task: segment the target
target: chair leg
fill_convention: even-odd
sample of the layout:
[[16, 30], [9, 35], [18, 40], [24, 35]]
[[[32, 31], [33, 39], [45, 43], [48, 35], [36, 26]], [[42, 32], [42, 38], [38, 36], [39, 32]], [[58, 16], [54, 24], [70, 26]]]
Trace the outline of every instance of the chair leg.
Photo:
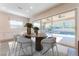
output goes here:
[[15, 48], [14, 55], [17, 56], [17, 53], [18, 45], [19, 44], [15, 43]]
[[57, 45], [56, 46], [56, 53], [58, 57], [59, 55]]
[[12, 42], [11, 47], [9, 44], [9, 48], [7, 56], [8, 55], [9, 57], [12, 53], [14, 49], [14, 44]]
[[52, 53], [54, 57], [54, 47], [52, 47]]
[[[21, 52], [22, 51], [25, 56], [26, 54], [22, 45], [22, 43], [19, 43], [20, 44], [19, 47], [18, 55], [22, 55], [20, 54]], [[33, 53], [32, 44], [30, 45], [31, 47], [31, 55], [33, 55]], [[15, 56], [17, 52], [18, 44], [17, 45], [15, 51]]]
[[[23, 55], [27, 55], [24, 50], [23, 46], [22, 45], [22, 42], [20, 46], [22, 46], [20, 48], [21, 48], [23, 53], [25, 54]], [[32, 50], [31, 51], [32, 53]]]
[[52, 46], [52, 54], [55, 55], [54, 50], [54, 45], [56, 49], [56, 52], [55, 50], [57, 57], [59, 55], [58, 51], [57, 44], [53, 45]]
[[16, 42], [14, 42], [13, 47], [13, 51], [15, 55], [16, 43]]
[[7, 54], [7, 56], [10, 56], [10, 46]]
[[33, 48], [32, 50], [33, 47], [31, 42], [31, 54], [33, 57]]
[[[24, 49], [22, 48], [22, 43], [19, 43], [20, 45], [17, 44], [16, 48], [15, 48], [15, 56], [17, 56], [20, 55], [21, 49]], [[17, 51], [17, 49], [19, 50]], [[22, 50], [22, 51], [24, 51]], [[19, 52], [17, 53], [17, 52]], [[18, 47], [19, 46], [19, 47]], [[19, 48], [19, 49], [18, 48]]]
[[26, 54], [23, 49], [24, 49], [21, 44], [22, 53], [23, 52], [25, 56]]
[[21, 46], [22, 44], [20, 42], [19, 50], [18, 54], [20, 55], [21, 50]]

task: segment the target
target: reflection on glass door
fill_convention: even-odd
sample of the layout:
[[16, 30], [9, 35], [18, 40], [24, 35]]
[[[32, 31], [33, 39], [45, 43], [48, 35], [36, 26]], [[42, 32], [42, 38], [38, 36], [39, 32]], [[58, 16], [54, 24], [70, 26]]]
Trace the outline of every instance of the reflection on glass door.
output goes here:
[[33, 22], [34, 26], [36, 26], [40, 28], [40, 30], [43, 30], [41, 31], [45, 33], [49, 36], [53, 36], [57, 38], [57, 42], [60, 43], [64, 44], [65, 45], [75, 47], [75, 10], [71, 10], [73, 11], [66, 12], [53, 16], [52, 16], [38, 20]]
[[52, 28], [53, 26], [52, 30], [53, 28], [52, 33], [53, 31], [53, 36], [57, 37], [57, 42], [60, 43], [70, 46], [75, 47], [75, 11], [72, 11], [68, 12], [54, 16], [53, 17], [53, 23]]
[[41, 29], [40, 20], [35, 20], [37, 21], [33, 21], [33, 27], [39, 27], [37, 28]]

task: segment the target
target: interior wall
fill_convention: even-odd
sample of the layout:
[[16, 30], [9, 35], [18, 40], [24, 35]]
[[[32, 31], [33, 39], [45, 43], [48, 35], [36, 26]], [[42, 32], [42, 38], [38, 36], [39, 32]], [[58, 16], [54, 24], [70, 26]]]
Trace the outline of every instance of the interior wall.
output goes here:
[[4, 32], [9, 31], [9, 27], [8, 23], [9, 17], [8, 15], [0, 12], [0, 32]]
[[20, 20], [24, 22], [24, 25], [27, 21], [28, 22], [27, 18], [19, 16], [9, 14], [2, 12], [0, 12], [0, 40], [4, 40], [9, 39], [13, 37], [13, 33], [17, 32], [18, 30], [20, 32], [25, 30], [25, 27], [24, 27], [20, 30], [16, 29], [12, 29], [11, 30], [9, 21], [13, 19], [16, 20]]
[[79, 25], [78, 27], [79, 18], [79, 4], [77, 3], [64, 3], [66, 4], [62, 4], [58, 6], [57, 6], [46, 11], [35, 15], [31, 18], [34, 19], [31, 21], [44, 18], [50, 16], [58, 14], [64, 12], [74, 9], [76, 10], [76, 20], [75, 18], [76, 22], [76, 28], [75, 26], [76, 34], [76, 47], [78, 50], [78, 43], [77, 43], [79, 39], [79, 33], [78, 35], [79, 31]]

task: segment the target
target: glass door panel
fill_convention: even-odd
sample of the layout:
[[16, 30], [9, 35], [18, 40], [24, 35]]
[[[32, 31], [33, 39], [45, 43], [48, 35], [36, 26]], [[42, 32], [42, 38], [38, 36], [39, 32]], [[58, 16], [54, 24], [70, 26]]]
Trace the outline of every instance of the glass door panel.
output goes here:
[[[64, 14], [59, 14], [59, 17], [58, 15], [54, 16], [53, 17], [53, 26], [52, 24], [53, 28], [52, 26], [53, 37], [54, 35], [57, 39], [57, 42], [60, 43], [70, 46], [75, 47], [75, 11], [69, 11], [71, 12], [62, 13]], [[56, 21], [55, 19], [56, 16]], [[58, 16], [58, 17], [57, 18], [57, 16]]]

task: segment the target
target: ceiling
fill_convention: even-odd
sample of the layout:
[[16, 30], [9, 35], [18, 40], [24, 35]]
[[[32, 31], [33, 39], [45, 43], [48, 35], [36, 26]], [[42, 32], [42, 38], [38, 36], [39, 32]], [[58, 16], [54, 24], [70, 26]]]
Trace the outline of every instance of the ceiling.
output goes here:
[[26, 17], [32, 17], [34, 15], [44, 11], [50, 8], [54, 7], [60, 3], [0, 3], [0, 11], [1, 11], [14, 14]]

